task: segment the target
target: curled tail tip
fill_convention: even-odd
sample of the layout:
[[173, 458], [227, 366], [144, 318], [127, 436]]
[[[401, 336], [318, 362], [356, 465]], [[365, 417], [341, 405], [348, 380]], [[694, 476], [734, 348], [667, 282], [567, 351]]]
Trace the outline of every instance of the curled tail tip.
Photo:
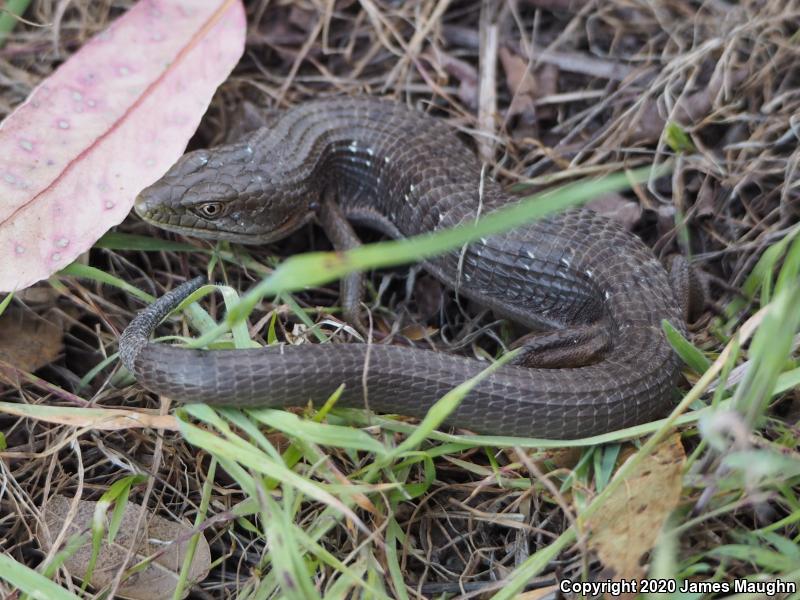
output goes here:
[[206, 276], [199, 276], [183, 283], [161, 297], [138, 313], [125, 329], [119, 339], [119, 353], [120, 359], [127, 369], [133, 373], [136, 359], [140, 352], [146, 345], [158, 324], [187, 297], [196, 290], [206, 284], [207, 280]]

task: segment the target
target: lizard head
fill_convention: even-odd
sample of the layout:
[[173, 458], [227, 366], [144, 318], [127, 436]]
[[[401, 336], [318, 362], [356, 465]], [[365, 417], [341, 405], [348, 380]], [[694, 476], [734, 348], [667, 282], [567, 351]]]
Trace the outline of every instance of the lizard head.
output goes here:
[[281, 239], [313, 218], [313, 194], [297, 183], [288, 181], [282, 172], [285, 162], [278, 153], [261, 151], [257, 157], [252, 144], [246, 141], [205, 150], [199, 150], [184, 154], [162, 178], [139, 193], [133, 208], [142, 219], [161, 228], [183, 234], [215, 240], [227, 240], [246, 244], [265, 243]]

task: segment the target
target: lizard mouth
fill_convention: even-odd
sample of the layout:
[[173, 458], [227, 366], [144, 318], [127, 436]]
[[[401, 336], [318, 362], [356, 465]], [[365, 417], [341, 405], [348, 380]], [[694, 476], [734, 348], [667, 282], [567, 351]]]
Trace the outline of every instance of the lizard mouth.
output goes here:
[[240, 229], [227, 229], [223, 222], [204, 221], [198, 218], [187, 219], [186, 213], [159, 210], [155, 210], [137, 199], [135, 206], [136, 213], [146, 222], [162, 229], [183, 235], [215, 241], [222, 240], [251, 245], [269, 243], [282, 239], [312, 220], [316, 214], [312, 211], [288, 216], [268, 230], [254, 228], [248, 232], [246, 225]]

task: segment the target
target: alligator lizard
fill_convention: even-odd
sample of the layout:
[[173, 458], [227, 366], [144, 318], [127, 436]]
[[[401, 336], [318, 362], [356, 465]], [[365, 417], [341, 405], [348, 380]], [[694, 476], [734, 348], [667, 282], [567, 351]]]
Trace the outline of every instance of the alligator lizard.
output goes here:
[[[680, 363], [661, 330], [663, 318], [685, 332], [681, 302], [664, 267], [645, 244], [617, 224], [586, 209], [574, 209], [425, 261], [424, 267], [438, 279], [500, 315], [542, 332], [528, 339], [526, 364], [505, 365], [486, 377], [464, 399], [447, 423], [484, 433], [564, 439], [589, 436], [645, 422], [669, 412]], [[371, 99], [340, 98], [308, 102], [287, 110], [271, 124], [235, 143], [187, 153], [161, 179], [138, 195], [135, 208], [140, 217], [165, 229], [196, 236], [258, 244], [279, 239], [325, 212], [327, 195], [336, 195], [335, 211], [348, 220], [367, 225], [395, 238], [456, 226], [516, 200], [491, 179], [482, 180], [480, 162], [446, 122], [394, 103]], [[239, 406], [289, 406], [323, 402], [343, 382], [346, 388], [339, 405], [364, 406], [364, 383], [371, 410], [422, 417], [439, 397], [487, 366], [478, 360], [427, 350], [379, 344], [305, 344], [249, 350], [198, 351], [148, 342], [154, 328], [176, 303], [200, 284], [192, 281], [171, 292], [138, 316], [125, 331], [120, 342], [121, 359], [144, 387], [179, 401]], [[325, 219], [329, 233], [335, 237], [335, 219]]]

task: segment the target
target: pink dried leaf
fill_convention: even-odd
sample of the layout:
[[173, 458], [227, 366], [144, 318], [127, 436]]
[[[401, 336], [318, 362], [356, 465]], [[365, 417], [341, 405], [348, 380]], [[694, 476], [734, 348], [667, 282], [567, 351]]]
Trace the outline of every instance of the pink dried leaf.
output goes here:
[[142, 0], [76, 53], [33, 91], [27, 100], [0, 125], [0, 291], [16, 291], [45, 278], [74, 260], [104, 233], [126, 217], [138, 192], [161, 176], [180, 156], [204, 113], [216, 88], [228, 75], [243, 53], [246, 24], [241, 0], [179, 2], [173, 0]]

